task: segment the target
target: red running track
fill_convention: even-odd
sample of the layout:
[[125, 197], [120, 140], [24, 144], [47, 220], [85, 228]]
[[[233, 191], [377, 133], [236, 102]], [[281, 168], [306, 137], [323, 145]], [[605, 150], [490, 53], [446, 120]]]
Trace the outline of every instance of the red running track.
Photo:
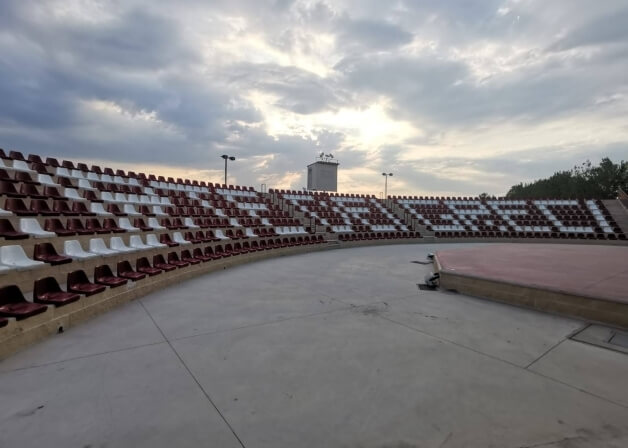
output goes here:
[[466, 276], [562, 292], [599, 299], [628, 303], [628, 247], [612, 246], [546, 244], [505, 244], [437, 251], [437, 257], [442, 270]]

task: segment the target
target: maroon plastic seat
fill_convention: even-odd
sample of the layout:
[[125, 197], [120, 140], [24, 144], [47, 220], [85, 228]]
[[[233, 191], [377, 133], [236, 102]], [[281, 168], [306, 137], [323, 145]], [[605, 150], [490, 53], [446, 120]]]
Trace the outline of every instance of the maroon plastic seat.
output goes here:
[[63, 160], [62, 163], [62, 167], [66, 168], [67, 169], [71, 170], [75, 169], [74, 163], [70, 161], [66, 160]]
[[14, 183], [10, 181], [6, 180], [0, 180], [0, 195], [3, 196], [18, 198], [22, 198], [26, 196], [25, 194], [18, 191]]
[[19, 171], [15, 173], [14, 178], [16, 182], [30, 183], [31, 184], [39, 185], [39, 182], [33, 179], [30, 173], [22, 171]]
[[16, 181], [12, 178], [9, 176], [8, 172], [4, 169], [0, 169], [0, 181], [8, 182], [11, 183], [15, 183]]
[[96, 216], [96, 213], [89, 211], [85, 203], [77, 201], [73, 203], [71, 209], [74, 212], [82, 216]]
[[41, 243], [35, 245], [34, 250], [34, 259], [40, 261], [48, 263], [54, 266], [64, 264], [71, 263], [73, 258], [62, 255], [59, 255], [56, 251], [52, 243]]
[[54, 167], [60, 167], [60, 165], [57, 159], [56, 158], [48, 157], [45, 162], [48, 165]]
[[183, 250], [181, 253], [181, 261], [183, 261], [188, 263], [192, 265], [195, 265], [200, 263], [204, 260], [198, 259], [191, 254], [189, 250]]
[[67, 288], [69, 292], [74, 292], [79, 294], [83, 294], [89, 296], [102, 292], [106, 290], [106, 286], [97, 284], [90, 282], [87, 276], [83, 270], [79, 270], [68, 273], [67, 278]]
[[73, 230], [66, 229], [60, 219], [56, 218], [47, 218], [44, 223], [44, 229], [47, 231], [53, 232], [60, 236], [71, 236], [76, 234], [77, 232]]
[[11, 223], [9, 219], [0, 219], [0, 237], [4, 237], [7, 240], [14, 240], [25, 239], [29, 238], [29, 234], [23, 232], [17, 231], [15, 229]]
[[152, 227], [148, 226], [142, 218], [135, 218], [134, 221], [134, 226], [138, 228], [142, 231], [152, 231], [153, 229]]
[[114, 233], [124, 233], [127, 231], [124, 229], [119, 227], [115, 219], [111, 218], [105, 218], [103, 221], [103, 229], [110, 231]]
[[81, 219], [77, 218], [71, 218], [67, 220], [67, 231], [71, 231], [79, 235], [91, 235], [95, 233], [95, 231], [89, 230], [85, 228]]
[[36, 163], [30, 163], [30, 168], [38, 173], [43, 174], [49, 174], [47, 169], [45, 165], [44, 164]]
[[164, 227], [169, 230], [175, 230], [179, 228], [179, 226], [172, 223], [169, 218], [166, 218], [162, 219], [160, 224]]
[[105, 202], [99, 198], [98, 197], [94, 191], [90, 190], [84, 190], [82, 194], [82, 197], [87, 200], [91, 202], [100, 203]]
[[163, 271], [156, 267], [151, 267], [149, 260], [145, 257], [141, 257], [136, 260], [136, 271], [142, 273], [146, 274], [149, 276], [153, 276], [161, 274]]
[[57, 183], [62, 187], [67, 188], [77, 188], [77, 186], [73, 181], [72, 179], [65, 177], [59, 177], [58, 175], [57, 179]]
[[112, 232], [108, 229], [104, 229], [101, 224], [100, 221], [96, 218], [88, 218], [85, 224], [85, 228], [93, 233], [102, 234], [107, 234]]
[[47, 306], [42, 304], [28, 302], [24, 297], [20, 289], [15, 285], [11, 285], [0, 288], [0, 316], [17, 318], [15, 320], [22, 320], [27, 318], [44, 312], [47, 310]]
[[8, 211], [10, 211], [15, 214], [19, 216], [36, 216], [37, 212], [28, 209], [25, 204], [23, 200], [18, 198], [7, 198], [4, 208]]
[[24, 196], [27, 196], [31, 198], [38, 199], [45, 199], [46, 197], [39, 189], [36, 185], [23, 183], [24, 184], [21, 184], [19, 192]]
[[32, 199], [30, 203], [30, 210], [37, 213], [39, 215], [46, 216], [50, 216], [57, 215], [57, 213], [51, 209], [46, 200], [38, 199]]
[[201, 232], [201, 235], [203, 235], [203, 237], [200, 238], [192, 232], [185, 232], [184, 235], [184, 239], [194, 244], [198, 244], [202, 242], [204, 242], [204, 236]]
[[57, 200], [65, 199], [65, 196], [62, 195], [56, 187], [52, 186], [45, 186], [43, 192], [46, 198], [51, 198]]
[[39, 155], [29, 154], [27, 159], [28, 161], [33, 163], [44, 164], [44, 163], [40, 156]]
[[25, 159], [22, 153], [17, 151], [11, 150], [9, 153], [9, 158], [15, 160], [25, 161]]
[[137, 281], [145, 278], [147, 274], [143, 273], [134, 271], [129, 261], [125, 260], [118, 263], [117, 266], [117, 270], [118, 276], [128, 279], [132, 281]]
[[165, 233], [160, 235], [160, 243], [168, 245], [168, 247], [177, 247], [179, 244], [173, 241], [172, 240], [169, 234]]
[[160, 255], [155, 255], [153, 258], [153, 265], [154, 267], [162, 270], [168, 272], [177, 269], [177, 266], [172, 265], [166, 262], [163, 256], [164, 255], [158, 254]]
[[35, 281], [33, 293], [34, 302], [44, 304], [56, 305], [57, 308], [77, 301], [80, 299], [80, 295], [76, 293], [63, 291], [54, 277], [46, 277]]
[[207, 262], [211, 260], [212, 260], [212, 256], [204, 254], [201, 248], [195, 248], [192, 253], [192, 256], [197, 259], [201, 260], [203, 262]]
[[170, 264], [178, 267], [179, 268], [187, 267], [189, 264], [188, 262], [180, 260], [178, 254], [175, 252], [169, 252], [167, 256], [168, 264]]
[[102, 265], [96, 267], [94, 271], [94, 279], [97, 284], [105, 285], [114, 288], [127, 284], [128, 280], [125, 278], [115, 276], [108, 265]]
[[107, 207], [107, 211], [110, 213], [114, 214], [116, 216], [124, 217], [129, 215], [120, 210], [120, 209], [117, 204], [110, 203]]
[[78, 216], [80, 213], [72, 210], [68, 202], [64, 200], [56, 200], [53, 202], [53, 206], [52, 210], [58, 215], [69, 216]]

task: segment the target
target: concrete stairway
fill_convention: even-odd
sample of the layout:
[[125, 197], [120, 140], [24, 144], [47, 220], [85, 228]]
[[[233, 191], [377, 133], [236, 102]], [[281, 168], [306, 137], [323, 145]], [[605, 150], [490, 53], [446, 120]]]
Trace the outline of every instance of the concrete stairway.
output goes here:
[[615, 199], [616, 200], [604, 200], [603, 203], [618, 225], [624, 234], [628, 235], [628, 211], [619, 200]]

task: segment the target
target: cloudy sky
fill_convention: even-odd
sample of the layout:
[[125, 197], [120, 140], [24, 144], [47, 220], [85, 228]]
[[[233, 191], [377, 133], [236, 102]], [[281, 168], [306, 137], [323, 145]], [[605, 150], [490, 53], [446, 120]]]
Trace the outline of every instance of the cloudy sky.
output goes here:
[[398, 194], [503, 194], [514, 183], [546, 176], [588, 159], [595, 162], [605, 155], [617, 160], [628, 157], [628, 5], [625, 0], [480, 0], [476, 1], [362, 0], [305, 1], [293, 0], [119, 0], [3, 0], [0, 4], [0, 147], [129, 169], [215, 181], [221, 180], [223, 152], [237, 157], [230, 170], [230, 183], [297, 189], [305, 184], [305, 168], [320, 151], [331, 152], [340, 160], [339, 191], [379, 194], [383, 187], [382, 171], [394, 172], [389, 191]]

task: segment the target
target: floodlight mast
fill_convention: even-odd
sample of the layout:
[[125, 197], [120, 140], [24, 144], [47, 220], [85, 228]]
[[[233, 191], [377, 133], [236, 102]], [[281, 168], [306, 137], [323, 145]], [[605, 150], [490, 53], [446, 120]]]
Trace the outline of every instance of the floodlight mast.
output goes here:
[[233, 156], [231, 156], [224, 154], [220, 157], [224, 159], [224, 184], [227, 185], [227, 164], [228, 160], [234, 161], [237, 159]]
[[381, 174], [385, 177], [385, 187], [384, 198], [385, 200], [388, 198], [387, 191], [387, 183], [388, 177], [392, 177], [393, 175], [393, 173], [385, 173], [385, 172]]

